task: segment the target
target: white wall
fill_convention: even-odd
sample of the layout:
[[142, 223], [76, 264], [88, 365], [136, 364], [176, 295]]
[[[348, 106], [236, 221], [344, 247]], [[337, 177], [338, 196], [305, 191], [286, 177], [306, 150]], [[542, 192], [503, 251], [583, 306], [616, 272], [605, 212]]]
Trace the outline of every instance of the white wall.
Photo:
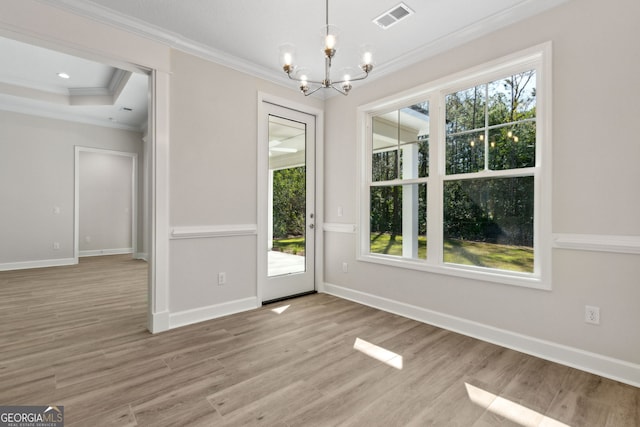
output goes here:
[[133, 228], [132, 217], [135, 211], [133, 203], [133, 172], [135, 158], [123, 155], [104, 152], [86, 151], [79, 151], [79, 244], [80, 256], [86, 256], [117, 253], [130, 253], [133, 249], [134, 242], [132, 238]]
[[[328, 231], [325, 236], [325, 279], [328, 291], [454, 326], [461, 330], [554, 358], [596, 371], [610, 369], [606, 374], [640, 384], [640, 257], [637, 251], [640, 233], [640, 169], [637, 164], [640, 154], [636, 123], [640, 114], [640, 87], [637, 83], [640, 67], [637, 43], [640, 33], [636, 20], [640, 13], [640, 3], [635, 0], [584, 0], [569, 2], [558, 8], [516, 24], [367, 85], [355, 88], [348, 98], [334, 97], [326, 102], [325, 217], [328, 223], [355, 224], [357, 219], [356, 192], [356, 107], [550, 40], [553, 44], [553, 195], [552, 216], [554, 233], [597, 235], [604, 239], [625, 236], [635, 242], [636, 254], [628, 254], [545, 248], [553, 253], [553, 289], [549, 292], [407, 270], [356, 261], [356, 234]], [[600, 306], [602, 323], [596, 327], [584, 323], [584, 304]], [[623, 372], [613, 372], [607, 358], [615, 358], [614, 366]], [[342, 261], [350, 264], [349, 274], [342, 273]], [[562, 345], [572, 348], [561, 356], [552, 353], [564, 351]], [[337, 217], [338, 207], [344, 208], [344, 217]]]
[[[140, 160], [142, 146], [140, 133], [37, 117], [16, 113], [0, 111], [0, 201], [0, 269], [6, 269], [50, 265], [73, 262], [74, 204], [74, 161], [76, 145], [120, 151], [138, 152]], [[59, 249], [53, 249], [54, 242], [59, 243]]]

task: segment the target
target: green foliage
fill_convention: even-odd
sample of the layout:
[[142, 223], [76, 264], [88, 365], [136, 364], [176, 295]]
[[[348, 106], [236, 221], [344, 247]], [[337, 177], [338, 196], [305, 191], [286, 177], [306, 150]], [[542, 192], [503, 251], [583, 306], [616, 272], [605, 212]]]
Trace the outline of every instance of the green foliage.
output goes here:
[[447, 181], [444, 187], [444, 238], [481, 242], [500, 243], [511, 245], [533, 247], [533, 177], [519, 177], [517, 178], [483, 179]]
[[305, 254], [305, 237], [293, 237], [295, 238], [279, 239], [274, 239], [273, 244], [273, 250], [290, 254], [304, 256]]
[[273, 233], [274, 239], [280, 239], [292, 236], [303, 236], [305, 231], [306, 201], [306, 167], [287, 168], [273, 171]]
[[[534, 180], [532, 176], [479, 179], [467, 179], [465, 174], [494, 170], [512, 170], [534, 167], [536, 163], [536, 70], [532, 70], [448, 94], [445, 98], [445, 171], [448, 176], [457, 175], [454, 180], [448, 178], [443, 185], [443, 233], [446, 240], [445, 261], [453, 262], [532, 272], [534, 192]], [[370, 230], [373, 234], [371, 245], [371, 252], [401, 255], [403, 194], [412, 185], [384, 185], [370, 187]], [[399, 145], [397, 149], [373, 153], [372, 166], [372, 178], [375, 183], [401, 179], [403, 151]], [[426, 185], [419, 184], [418, 201], [419, 235], [426, 235]], [[420, 143], [418, 161], [419, 177], [428, 177], [428, 135], [418, 141], [406, 143]], [[501, 264], [497, 260], [499, 246], [504, 247]], [[480, 250], [486, 250], [492, 259], [486, 260]], [[405, 131], [399, 126], [398, 135]]]

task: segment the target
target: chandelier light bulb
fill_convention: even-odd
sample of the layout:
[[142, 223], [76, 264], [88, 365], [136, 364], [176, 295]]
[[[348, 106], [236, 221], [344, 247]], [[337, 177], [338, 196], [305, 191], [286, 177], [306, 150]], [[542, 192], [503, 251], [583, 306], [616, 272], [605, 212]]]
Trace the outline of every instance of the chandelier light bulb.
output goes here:
[[336, 39], [335, 35], [331, 34], [329, 34], [326, 36], [325, 43], [325, 47], [328, 49], [335, 49], [336, 43]]

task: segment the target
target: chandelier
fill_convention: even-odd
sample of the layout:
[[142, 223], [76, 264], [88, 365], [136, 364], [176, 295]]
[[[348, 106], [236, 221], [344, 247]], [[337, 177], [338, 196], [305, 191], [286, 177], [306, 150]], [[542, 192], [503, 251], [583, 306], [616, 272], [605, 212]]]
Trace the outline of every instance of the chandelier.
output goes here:
[[346, 96], [352, 88], [351, 82], [362, 80], [366, 79], [373, 68], [371, 49], [363, 48], [359, 69], [363, 71], [357, 76], [352, 76], [346, 72], [341, 80], [333, 81], [331, 78], [331, 72], [332, 60], [336, 52], [336, 47], [338, 35], [337, 27], [329, 24], [328, 0], [326, 0], [326, 24], [323, 28], [322, 33], [324, 40], [324, 50], [325, 62], [324, 79], [320, 81], [309, 80], [303, 69], [298, 69], [293, 63], [295, 48], [291, 45], [285, 45], [281, 47], [281, 58], [283, 65], [283, 69], [289, 78], [299, 83], [300, 90], [306, 97], [322, 89], [326, 89], [331, 88]]

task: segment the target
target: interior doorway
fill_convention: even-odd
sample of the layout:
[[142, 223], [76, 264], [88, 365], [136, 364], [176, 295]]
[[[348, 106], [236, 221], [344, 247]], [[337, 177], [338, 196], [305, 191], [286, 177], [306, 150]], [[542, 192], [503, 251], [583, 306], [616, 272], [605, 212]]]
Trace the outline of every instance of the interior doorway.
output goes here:
[[75, 197], [74, 216], [75, 258], [93, 256], [123, 254], [130, 254], [134, 258], [138, 258], [138, 242], [142, 240], [142, 233], [138, 233], [139, 211], [138, 196], [139, 192], [138, 181], [138, 153], [123, 152], [83, 147], [75, 147], [75, 178], [74, 189]]
[[[78, 177], [77, 158], [73, 154], [74, 146], [91, 145], [90, 150], [111, 152], [127, 158], [131, 168], [129, 174], [131, 201], [124, 207], [130, 243], [119, 247], [108, 248], [98, 255], [112, 255], [126, 248], [135, 257], [149, 262], [135, 262], [131, 265], [144, 266], [143, 273], [148, 295], [143, 305], [135, 304], [139, 314], [148, 321], [148, 329], [154, 332], [168, 328], [167, 322], [154, 322], [154, 313], [166, 312], [164, 300], [157, 302], [155, 296], [155, 243], [152, 232], [156, 226], [155, 194], [161, 192], [155, 188], [156, 167], [154, 163], [157, 119], [156, 85], [163, 98], [162, 111], [166, 112], [165, 103], [169, 85], [159, 84], [166, 80], [166, 76], [133, 64], [90, 60], [63, 52], [66, 47], [61, 45], [59, 51], [12, 39], [0, 38], [0, 51], [12, 53], [4, 56], [21, 59], [0, 66], [0, 82], [13, 89], [10, 96], [0, 91], [4, 121], [12, 123], [10, 138], [1, 138], [5, 162], [13, 165], [9, 172], [32, 177], [29, 181], [17, 180], [8, 198], [22, 207], [20, 216], [4, 217], [5, 230], [45, 230], [15, 239], [16, 245], [8, 245], [0, 263], [4, 270], [33, 269], [34, 274], [48, 272], [48, 267], [71, 265], [79, 261], [80, 252], [77, 201], [77, 190], [74, 198], [74, 180]], [[11, 75], [19, 75], [22, 80], [13, 88]], [[122, 269], [117, 263], [103, 263], [106, 268]], [[63, 78], [58, 75], [63, 69], [69, 76]], [[94, 243], [96, 235], [92, 234], [89, 239]], [[71, 268], [69, 274], [82, 270]], [[38, 175], [30, 170], [43, 170]], [[27, 73], [19, 67], [27, 67]], [[42, 315], [34, 312], [31, 316]], [[33, 86], [39, 90], [29, 90]]]

